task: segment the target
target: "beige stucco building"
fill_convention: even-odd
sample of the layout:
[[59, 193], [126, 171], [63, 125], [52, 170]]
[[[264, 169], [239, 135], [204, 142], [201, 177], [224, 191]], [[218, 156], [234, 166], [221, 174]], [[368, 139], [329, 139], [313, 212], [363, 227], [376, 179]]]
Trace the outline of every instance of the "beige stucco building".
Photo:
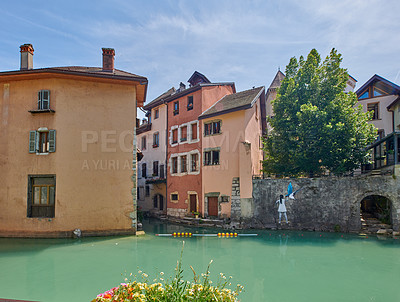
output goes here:
[[203, 159], [202, 176], [202, 183], [204, 216], [208, 217], [231, 218], [249, 217], [252, 212], [252, 176], [261, 173], [263, 156], [261, 137], [265, 134], [266, 124], [265, 87], [257, 87], [249, 90], [227, 95], [221, 99], [198, 117], [203, 126], [203, 134], [202, 155]]
[[388, 107], [400, 96], [400, 87], [378, 75], [375, 74], [364, 84], [356, 91], [358, 99], [358, 105], [361, 104], [365, 113], [368, 111], [373, 112], [371, 121], [378, 130], [378, 138], [380, 139], [391, 133], [395, 130], [400, 130], [396, 128], [398, 124], [394, 124], [394, 120], [393, 113], [388, 110]]
[[92, 235], [134, 233], [136, 226], [136, 191], [135, 176], [136, 162], [135, 133], [136, 107], [143, 104], [146, 94], [147, 78], [122, 71], [114, 68], [114, 49], [103, 48], [103, 67], [60, 67], [33, 69], [33, 47], [29, 44], [21, 45], [21, 69], [14, 71], [0, 72], [0, 112], [1, 116], [0, 147], [0, 236], [27, 236], [56, 237], [71, 236], [74, 229], [80, 229], [83, 235]]

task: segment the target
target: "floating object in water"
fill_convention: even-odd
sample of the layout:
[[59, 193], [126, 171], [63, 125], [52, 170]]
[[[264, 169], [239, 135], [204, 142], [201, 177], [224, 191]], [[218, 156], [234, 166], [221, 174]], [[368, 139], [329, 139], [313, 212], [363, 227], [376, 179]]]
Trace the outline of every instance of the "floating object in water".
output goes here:
[[234, 237], [245, 237], [258, 236], [258, 234], [245, 234], [231, 233], [227, 233], [207, 234], [195, 234], [183, 232], [175, 232], [171, 234], [156, 234], [156, 236], [163, 237], [227, 237], [225, 238]]

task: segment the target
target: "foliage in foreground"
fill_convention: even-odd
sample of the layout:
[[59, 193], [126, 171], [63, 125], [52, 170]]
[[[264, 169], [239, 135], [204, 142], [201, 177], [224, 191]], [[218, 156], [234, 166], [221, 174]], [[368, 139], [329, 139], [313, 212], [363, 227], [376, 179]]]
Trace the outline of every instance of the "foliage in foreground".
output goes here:
[[134, 281], [127, 283], [123, 283], [119, 286], [111, 289], [97, 296], [92, 302], [129, 302], [133, 301], [137, 302], [154, 301], [176, 302], [191, 301], [210, 301], [231, 302], [238, 301], [237, 298], [243, 288], [239, 283], [234, 291], [226, 287], [231, 285], [230, 279], [233, 277], [226, 278], [222, 272], [216, 285], [209, 279], [210, 273], [209, 268], [212, 262], [212, 260], [208, 266], [205, 274], [197, 275], [191, 265], [190, 267], [194, 273], [193, 281], [184, 281], [183, 276], [182, 261], [183, 247], [180, 258], [175, 269], [175, 276], [167, 280], [163, 278], [164, 273], [161, 272], [158, 280], [154, 279], [152, 284], [148, 281], [148, 275], [139, 270], [139, 272], [144, 282]]
[[269, 119], [272, 130], [264, 141], [264, 149], [266, 156], [264, 163], [264, 172], [287, 176], [309, 176], [318, 175], [326, 171], [339, 175], [354, 170], [367, 161], [367, 154], [366, 147], [374, 141], [376, 134], [376, 128], [367, 122], [371, 117], [370, 113], [364, 113], [361, 106], [354, 107], [357, 102], [357, 97], [353, 92], [345, 93], [346, 83], [349, 77], [346, 69], [339, 67], [342, 60], [341, 56], [334, 48], [322, 63], [317, 51], [313, 48], [305, 60], [302, 55], [298, 61], [294, 56], [286, 68], [286, 76], [283, 80], [278, 91], [277, 97], [273, 104], [274, 117]]

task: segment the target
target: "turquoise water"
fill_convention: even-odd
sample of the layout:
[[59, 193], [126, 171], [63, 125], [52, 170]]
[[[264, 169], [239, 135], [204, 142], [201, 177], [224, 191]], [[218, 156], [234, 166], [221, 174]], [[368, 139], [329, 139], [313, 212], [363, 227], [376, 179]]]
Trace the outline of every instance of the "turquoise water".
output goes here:
[[86, 238], [78, 240], [30, 239], [0, 239], [0, 298], [21, 299], [49, 302], [78, 301], [90, 301], [98, 294], [124, 281], [125, 277], [141, 269], [152, 277], [163, 271], [167, 275], [172, 274], [182, 246], [182, 241], [185, 240], [183, 267], [188, 278], [192, 276], [189, 264], [199, 273], [204, 272], [211, 259], [211, 279], [216, 280], [220, 272], [234, 276], [233, 282], [245, 285], [245, 292], [240, 295], [241, 301], [293, 301], [297, 302], [328, 301], [382, 301], [387, 302], [400, 301], [400, 240], [369, 238], [340, 234], [276, 231], [250, 231], [258, 233], [259, 237], [221, 238], [174, 238], [156, 237], [154, 233], [170, 233], [176, 231], [209, 232], [217, 232], [211, 229], [196, 229], [158, 223], [144, 224], [146, 235], [142, 237]]

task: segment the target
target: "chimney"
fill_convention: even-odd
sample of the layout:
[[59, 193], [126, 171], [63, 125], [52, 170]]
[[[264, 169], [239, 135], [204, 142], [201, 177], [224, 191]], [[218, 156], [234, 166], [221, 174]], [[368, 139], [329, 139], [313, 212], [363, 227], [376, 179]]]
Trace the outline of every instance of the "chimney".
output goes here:
[[180, 86], [179, 90], [182, 91], [186, 89], [186, 87], [184, 83], [180, 82]]
[[33, 54], [34, 50], [32, 44], [24, 44], [20, 46], [21, 59], [20, 66], [20, 70], [28, 70], [33, 69]]
[[103, 71], [113, 72], [114, 70], [114, 62], [115, 50], [112, 48], [102, 48], [103, 54], [103, 65], [102, 67]]

